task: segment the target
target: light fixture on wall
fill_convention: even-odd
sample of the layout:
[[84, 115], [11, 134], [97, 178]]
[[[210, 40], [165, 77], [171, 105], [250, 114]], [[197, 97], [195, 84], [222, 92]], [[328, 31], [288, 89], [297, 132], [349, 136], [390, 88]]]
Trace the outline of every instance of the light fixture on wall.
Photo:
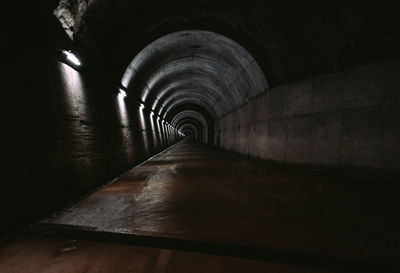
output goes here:
[[125, 98], [127, 95], [126, 91], [124, 91], [124, 90], [120, 88], [119, 91], [118, 96], [123, 97], [121, 98]]
[[76, 66], [80, 66], [81, 64], [80, 60], [71, 52], [69, 51], [63, 50], [63, 53], [67, 60], [72, 64]]

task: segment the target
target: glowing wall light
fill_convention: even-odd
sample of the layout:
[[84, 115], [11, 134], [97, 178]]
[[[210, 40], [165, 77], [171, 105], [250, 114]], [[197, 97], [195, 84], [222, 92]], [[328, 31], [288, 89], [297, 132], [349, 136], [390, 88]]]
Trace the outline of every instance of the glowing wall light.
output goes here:
[[155, 130], [154, 119], [153, 121], [154, 112], [151, 111], [150, 114], [150, 121], [151, 129], [153, 137], [153, 140], [156, 147], [157, 145], [157, 139]]
[[127, 94], [124, 90], [120, 89], [119, 90], [118, 96], [122, 98], [124, 98], [128, 95]]
[[73, 64], [80, 67], [81, 63], [77, 57], [72, 53], [68, 51], [63, 51], [64, 54], [67, 59]]
[[129, 125], [129, 120], [126, 105], [124, 99], [126, 95], [126, 92], [120, 89], [118, 95], [118, 102], [120, 118], [122, 125], [127, 126]]
[[161, 145], [163, 141], [163, 136], [162, 127], [160, 126], [161, 122], [160, 123], [160, 118], [157, 114], [156, 118], [156, 122], [157, 136], [160, 141], [159, 145], [160, 144]]
[[140, 104], [139, 108], [139, 112], [140, 126], [142, 130], [146, 130], [146, 124], [144, 114], [144, 108], [145, 108], [144, 104]]
[[138, 111], [139, 115], [140, 124], [141, 132], [142, 130], [141, 136], [143, 143], [144, 147], [144, 151], [147, 153], [150, 153], [150, 147], [149, 145], [151, 136], [149, 134], [147, 130], [147, 127], [145, 117], [144, 108], [145, 110], [145, 105], [142, 103], [140, 103]]

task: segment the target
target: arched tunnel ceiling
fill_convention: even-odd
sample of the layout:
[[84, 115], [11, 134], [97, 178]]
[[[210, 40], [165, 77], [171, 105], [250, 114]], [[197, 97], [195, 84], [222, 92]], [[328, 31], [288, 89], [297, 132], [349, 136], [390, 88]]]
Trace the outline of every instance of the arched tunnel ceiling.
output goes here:
[[186, 118], [191, 118], [197, 120], [205, 129], [207, 126], [207, 121], [203, 115], [202, 115], [198, 112], [190, 110], [185, 110], [176, 115], [173, 119], [171, 124], [178, 129], [181, 121]]
[[199, 134], [198, 129], [194, 124], [190, 123], [188, 123], [184, 124], [181, 128], [182, 131], [185, 135], [185, 131], [188, 129], [198, 135]]
[[194, 131], [197, 133], [199, 141], [206, 142], [207, 135], [206, 132], [202, 126], [202, 124], [195, 119], [191, 118], [184, 118], [186, 119], [182, 120], [182, 124], [179, 124], [179, 126], [178, 130], [182, 133], [185, 128], [189, 127], [193, 128], [193, 132]]
[[183, 103], [174, 107], [169, 111], [166, 114], [163, 118], [166, 120], [171, 121], [178, 115], [182, 112], [189, 111], [193, 111], [198, 113], [202, 115], [205, 119], [210, 127], [212, 124], [214, 120], [207, 108], [205, 108], [198, 104], [184, 103]]
[[263, 72], [249, 52], [236, 42], [222, 35], [213, 32], [198, 30], [189, 30], [169, 34], [158, 39], [146, 46], [132, 61], [127, 68], [120, 83], [131, 93], [137, 93], [146, 106], [151, 106], [157, 115], [166, 116], [169, 111], [180, 104], [197, 104], [205, 108], [214, 118], [218, 118], [243, 104], [253, 97], [268, 89], [268, 85]]
[[181, 132], [187, 136], [191, 136], [196, 140], [200, 140], [200, 133], [198, 129], [194, 124], [190, 123], [187, 123], [181, 127]]
[[190, 124], [196, 126], [197, 130], [200, 132], [204, 132], [204, 136], [206, 136], [205, 128], [203, 126], [199, 121], [193, 118], [188, 117], [181, 119], [181, 120], [177, 125], [177, 129], [180, 131], [182, 131], [182, 127], [183, 128], [188, 124]]
[[179, 112], [172, 120], [172, 125], [180, 131], [181, 131], [189, 124], [190, 124], [196, 127], [198, 138], [199, 141], [208, 142], [208, 128], [210, 124], [209, 124], [204, 116], [200, 113], [195, 111], [189, 110]]
[[74, 36], [74, 49], [84, 58], [84, 62], [90, 69], [113, 84], [118, 84], [127, 65], [143, 48], [156, 39], [170, 33], [187, 29], [203, 29], [219, 33], [231, 38], [246, 48], [255, 58], [267, 76], [270, 85], [274, 86], [331, 72], [390, 57], [399, 55], [400, 19], [400, 6], [397, 1], [339, 1], [335, 0], [317, 1], [299, 1], [291, 0], [269, 1], [216, 0], [176, 0], [172, 1], [158, 0], [45, 0], [49, 8], [48, 14], [53, 14], [53, 10], [59, 7], [56, 13], [59, 18]]
[[210, 144], [212, 144], [213, 138], [214, 120], [210, 113], [210, 111], [198, 104], [183, 103], [173, 107], [170, 111], [166, 112], [165, 120], [171, 121], [171, 123], [175, 124], [177, 129], [180, 130], [179, 128], [189, 122], [196, 125], [198, 129], [199, 134], [201, 134], [201, 138], [200, 140]]

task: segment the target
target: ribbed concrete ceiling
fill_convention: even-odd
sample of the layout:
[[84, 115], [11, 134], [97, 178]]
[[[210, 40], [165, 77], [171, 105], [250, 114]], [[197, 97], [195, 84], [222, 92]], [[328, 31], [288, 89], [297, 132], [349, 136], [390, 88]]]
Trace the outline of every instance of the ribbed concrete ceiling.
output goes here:
[[205, 117], [200, 113], [196, 111], [190, 110], [184, 110], [175, 115], [173, 119], [171, 124], [177, 129], [182, 132], [182, 130], [187, 124], [191, 124], [197, 128], [196, 130], [201, 138], [200, 140], [204, 142], [208, 142], [208, 123]]
[[187, 136], [191, 137], [196, 140], [199, 140], [199, 135], [198, 128], [194, 125], [190, 123], [187, 123], [181, 127], [181, 131]]
[[213, 119], [217, 119], [228, 112], [240, 106], [256, 95], [268, 88], [267, 80], [259, 66], [252, 56], [241, 45], [226, 37], [213, 32], [197, 30], [176, 32], [162, 37], [147, 46], [135, 57], [127, 68], [121, 80], [122, 85], [127, 88], [128, 92], [136, 92], [140, 99], [158, 115], [162, 117], [167, 117], [169, 112], [180, 105], [198, 105], [207, 111]]
[[207, 124], [207, 120], [204, 117], [204, 116], [199, 113], [195, 111], [187, 110], [185, 110], [176, 115], [172, 121], [172, 125], [176, 128], [179, 129], [180, 123], [186, 118], [192, 118], [197, 120], [201, 123], [202, 127], [206, 128]]

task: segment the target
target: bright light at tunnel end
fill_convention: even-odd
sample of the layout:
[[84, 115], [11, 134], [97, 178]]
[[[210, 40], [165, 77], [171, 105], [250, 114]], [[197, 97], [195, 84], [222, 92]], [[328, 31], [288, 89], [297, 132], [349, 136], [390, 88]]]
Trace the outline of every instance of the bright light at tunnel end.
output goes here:
[[64, 50], [63, 53], [68, 60], [73, 64], [77, 66], [80, 66], [81, 64], [80, 60], [72, 53], [68, 51]]

